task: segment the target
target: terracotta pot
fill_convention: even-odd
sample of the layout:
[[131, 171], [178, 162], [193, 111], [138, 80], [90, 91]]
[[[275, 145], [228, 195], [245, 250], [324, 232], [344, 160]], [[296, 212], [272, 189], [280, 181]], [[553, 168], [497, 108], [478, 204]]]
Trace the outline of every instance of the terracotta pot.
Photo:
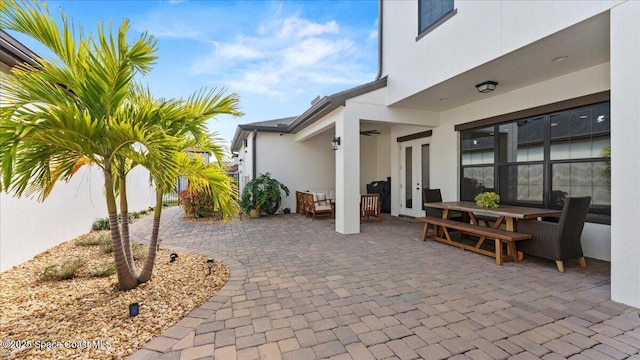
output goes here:
[[260, 209], [258, 206], [257, 208], [251, 209], [249, 215], [249, 217], [253, 218], [257, 218], [260, 217], [261, 213]]

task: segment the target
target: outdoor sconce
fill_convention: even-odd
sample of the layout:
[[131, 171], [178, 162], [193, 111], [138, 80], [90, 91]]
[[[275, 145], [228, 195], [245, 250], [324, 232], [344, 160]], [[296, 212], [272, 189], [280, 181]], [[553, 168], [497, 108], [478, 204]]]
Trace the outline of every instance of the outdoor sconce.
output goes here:
[[248, 139], [244, 139], [243, 141], [245, 149], [248, 145]]
[[175, 261], [178, 257], [179, 256], [175, 253], [171, 253], [170, 256], [170, 262], [175, 262]]
[[212, 269], [214, 262], [214, 258], [210, 257], [207, 259], [208, 275], [211, 275], [212, 271]]
[[492, 81], [485, 81], [485, 82], [475, 85], [475, 86], [480, 93], [487, 93], [491, 92], [495, 90], [497, 85], [498, 85], [498, 82]]
[[137, 316], [139, 313], [139, 303], [136, 302], [129, 305], [129, 316], [132, 317]]
[[341, 138], [339, 137], [335, 137], [330, 141], [331, 149], [333, 150], [337, 150], [339, 145], [340, 145], [341, 141], [340, 142]]

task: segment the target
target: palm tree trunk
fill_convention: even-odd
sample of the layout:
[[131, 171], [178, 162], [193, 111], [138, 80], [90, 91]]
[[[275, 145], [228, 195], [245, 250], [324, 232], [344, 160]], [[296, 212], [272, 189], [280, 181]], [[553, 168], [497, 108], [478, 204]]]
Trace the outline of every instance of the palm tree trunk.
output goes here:
[[155, 260], [158, 241], [160, 220], [161, 217], [162, 207], [163, 190], [159, 185], [156, 189], [156, 204], [154, 210], [154, 217], [152, 231], [147, 257], [141, 274], [137, 280], [140, 283], [144, 283], [150, 280], [152, 275]]
[[110, 226], [112, 243], [113, 247], [114, 258], [118, 280], [118, 289], [123, 291], [132, 289], [138, 286], [138, 282], [131, 272], [126, 259], [122, 246], [121, 236], [117, 216], [117, 210], [115, 196], [113, 186], [113, 179], [110, 170], [106, 169], [104, 170], [105, 182], [105, 192]]
[[126, 175], [119, 175], [120, 189], [120, 210], [122, 222], [121, 229], [122, 245], [124, 249], [126, 259], [131, 273], [134, 277], [138, 277], [134, 261], [132, 249], [132, 245], [130, 241], [130, 235], [128, 217], [128, 206], [126, 186]]

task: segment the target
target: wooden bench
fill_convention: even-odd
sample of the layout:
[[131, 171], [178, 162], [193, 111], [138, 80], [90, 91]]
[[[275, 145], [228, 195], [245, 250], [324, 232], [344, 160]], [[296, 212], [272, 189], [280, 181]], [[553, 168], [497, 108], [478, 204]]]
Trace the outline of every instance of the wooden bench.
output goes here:
[[[428, 216], [426, 217], [417, 217], [416, 221], [425, 223], [422, 234], [422, 240], [425, 241], [428, 236], [429, 225], [433, 225], [434, 234], [430, 236], [433, 240], [454, 246], [459, 247], [460, 249], [473, 251], [496, 259], [496, 264], [501, 266], [504, 261], [511, 260], [517, 262], [520, 260], [516, 250], [515, 241], [531, 239], [532, 235], [481, 226], [473, 224], [435, 217]], [[458, 231], [462, 233], [479, 237], [475, 246], [469, 245], [459, 242], [453, 240], [449, 232], [450, 229]], [[481, 248], [486, 238], [494, 239], [495, 243], [495, 253]], [[507, 256], [503, 256], [502, 249], [502, 242], [507, 243]]]

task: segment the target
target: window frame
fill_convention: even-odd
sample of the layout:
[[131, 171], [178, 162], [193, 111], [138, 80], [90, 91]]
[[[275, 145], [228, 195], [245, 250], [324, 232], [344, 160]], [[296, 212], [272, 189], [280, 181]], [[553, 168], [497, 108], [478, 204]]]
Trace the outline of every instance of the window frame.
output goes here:
[[[484, 119], [464, 124], [457, 125], [455, 130], [459, 132], [460, 139], [459, 152], [459, 188], [461, 201], [473, 201], [464, 195], [464, 173], [467, 168], [492, 166], [494, 170], [494, 179], [493, 190], [500, 194], [501, 186], [500, 181], [501, 171], [511, 166], [530, 165], [542, 164], [543, 188], [543, 197], [542, 204], [523, 201], [500, 201], [507, 205], [514, 205], [550, 208], [555, 208], [551, 202], [553, 182], [553, 166], [557, 164], [594, 163], [606, 161], [604, 157], [590, 157], [570, 159], [551, 159], [551, 146], [552, 142], [550, 130], [550, 123], [552, 116], [560, 112], [569, 111], [586, 107], [593, 107], [605, 103], [610, 103], [609, 91], [559, 103], [546, 105], [535, 109], [530, 109], [515, 113], [507, 114], [489, 119]], [[471, 164], [463, 165], [463, 158], [462, 137], [464, 131], [493, 127], [494, 133], [498, 133], [501, 125], [512, 123], [532, 118], [533, 117], [542, 117], [544, 122], [543, 127], [543, 159], [528, 161], [500, 161], [500, 140], [498, 135], [493, 137], [494, 160], [493, 164]], [[591, 205], [587, 221], [597, 223], [610, 224], [611, 205]], [[588, 100], [601, 100], [588, 103]], [[609, 139], [611, 134], [609, 129]]]
[[441, 15], [436, 21], [430, 24], [423, 29], [422, 26], [422, 10], [423, 2], [428, 0], [418, 0], [418, 34], [415, 41], [419, 40], [438, 27], [455, 15], [457, 14], [457, 10], [455, 7], [455, 0], [453, 1], [453, 5], [451, 10], [446, 13]]

